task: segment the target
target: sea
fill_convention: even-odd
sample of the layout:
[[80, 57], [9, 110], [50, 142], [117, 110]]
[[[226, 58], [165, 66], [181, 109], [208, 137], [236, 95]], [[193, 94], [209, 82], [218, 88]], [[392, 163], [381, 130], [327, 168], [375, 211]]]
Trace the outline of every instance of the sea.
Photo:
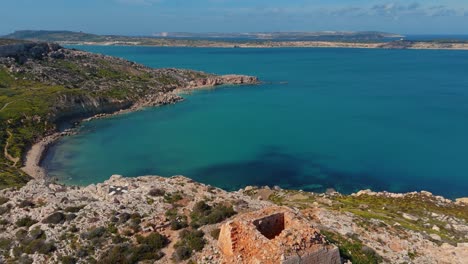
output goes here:
[[249, 185], [271, 186], [315, 192], [323, 192], [330, 188], [343, 193], [352, 193], [366, 188], [376, 191], [407, 192], [424, 190], [451, 198], [468, 196], [468, 51], [444, 50], [396, 50], [328, 48], [199, 48], [101, 46], [71, 46], [78, 49], [119, 57], [156, 68], [169, 67], [192, 69], [218, 74], [243, 74], [259, 76], [262, 85], [226, 86], [198, 91], [183, 95], [187, 99], [180, 103], [82, 123], [77, 135], [64, 137], [48, 151], [43, 163], [49, 174], [65, 184], [84, 185], [102, 182], [115, 173], [129, 177], [145, 175], [158, 175], [163, 176], [184, 175], [200, 182], [228, 190], [236, 190]]

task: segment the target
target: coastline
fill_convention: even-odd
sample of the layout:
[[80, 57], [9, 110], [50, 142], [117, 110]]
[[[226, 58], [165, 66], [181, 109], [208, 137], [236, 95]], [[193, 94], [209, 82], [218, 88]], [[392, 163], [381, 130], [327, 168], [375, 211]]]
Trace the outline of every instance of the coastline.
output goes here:
[[184, 43], [160, 44], [156, 43], [154, 45], [138, 42], [121, 42], [117, 41], [111, 42], [75, 42], [63, 41], [58, 44], [65, 45], [100, 46], [117, 46], [140, 47], [159, 47], [200, 48], [342, 48], [365, 49], [400, 49], [423, 50], [468, 50], [468, 43], [449, 42], [445, 43], [417, 41], [411, 41], [381, 42], [369, 43], [361, 42], [340, 42], [318, 41], [295, 41], [273, 42], [267, 42], [261, 43], [249, 42], [245, 43], [225, 42], [197, 43], [186, 44]]
[[[177, 94], [188, 93], [192, 90], [211, 89], [226, 85], [255, 85], [261, 83], [256, 77], [241, 75], [223, 75], [209, 78], [190, 83], [187, 87], [179, 87], [168, 93], [159, 93], [155, 95], [149, 95], [149, 97], [136, 102], [128, 108], [120, 109], [111, 113], [100, 113], [77, 121], [78, 125], [82, 123], [97, 119], [105, 118], [139, 111], [149, 107], [157, 107], [165, 105], [174, 104], [185, 100]], [[53, 133], [40, 139], [28, 149], [24, 158], [24, 164], [21, 170], [36, 180], [42, 180], [47, 178], [47, 172], [41, 164], [46, 155], [49, 148], [60, 139], [65, 136], [76, 135], [76, 127], [66, 130]]]

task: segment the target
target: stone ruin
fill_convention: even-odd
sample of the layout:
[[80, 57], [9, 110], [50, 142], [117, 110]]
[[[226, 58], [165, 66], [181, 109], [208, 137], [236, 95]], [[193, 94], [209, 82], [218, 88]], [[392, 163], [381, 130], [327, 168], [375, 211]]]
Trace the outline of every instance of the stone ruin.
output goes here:
[[311, 227], [307, 220], [287, 207], [271, 207], [262, 210], [240, 215], [223, 225], [221, 229], [218, 244], [223, 256], [223, 263], [260, 263], [264, 264], [273, 263], [291, 264], [295, 263], [314, 264], [341, 264], [339, 251], [337, 247], [328, 243], [318, 230]]

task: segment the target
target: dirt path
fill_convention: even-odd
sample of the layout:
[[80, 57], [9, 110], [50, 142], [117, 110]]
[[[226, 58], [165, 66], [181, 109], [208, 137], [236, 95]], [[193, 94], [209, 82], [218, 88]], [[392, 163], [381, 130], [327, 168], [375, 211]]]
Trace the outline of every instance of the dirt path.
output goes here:
[[16, 166], [16, 165], [20, 160], [20, 158], [16, 158], [12, 156], [8, 153], [9, 143], [9, 139], [14, 135], [9, 131], [8, 130], [6, 131], [9, 137], [8, 138], [6, 141], [6, 143], [4, 149], [4, 156], [9, 160], [15, 164], [12, 166]]
[[16, 101], [10, 101], [12, 102], [5, 103], [5, 104], [0, 110], [1, 111], [2, 111], [9, 105], [14, 102]]

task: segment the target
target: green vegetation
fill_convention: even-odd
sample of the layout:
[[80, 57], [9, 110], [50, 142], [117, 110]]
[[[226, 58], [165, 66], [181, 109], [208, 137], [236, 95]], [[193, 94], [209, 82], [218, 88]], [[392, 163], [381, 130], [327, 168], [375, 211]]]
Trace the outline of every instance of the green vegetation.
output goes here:
[[113, 246], [103, 254], [99, 262], [107, 264], [114, 263], [130, 264], [135, 263], [146, 260], [158, 260], [164, 256], [160, 250], [168, 245], [169, 241], [166, 237], [158, 233], [153, 233], [145, 237], [141, 236], [137, 236], [137, 244], [125, 243], [118, 244]]
[[201, 251], [204, 247], [207, 241], [204, 239], [204, 235], [203, 231], [199, 230], [191, 230], [185, 229], [180, 232], [179, 237], [180, 240], [176, 243], [175, 247], [175, 251], [173, 255], [174, 260], [178, 262], [189, 259], [192, 255], [192, 251]]
[[173, 193], [166, 193], [164, 196], [164, 201], [167, 203], [173, 204], [183, 199], [183, 198], [180, 192], [175, 192]]
[[65, 222], [66, 218], [65, 214], [64, 214], [61, 212], [55, 212], [53, 213], [45, 218], [46, 219], [42, 220], [42, 223], [51, 224], [60, 224]]
[[53, 241], [47, 241], [45, 233], [37, 227], [29, 233], [25, 230], [21, 232], [17, 233], [17, 236], [19, 244], [13, 250], [15, 256], [20, 257], [23, 253], [30, 254], [38, 253], [41, 254], [48, 254], [56, 250], [56, 248]]
[[28, 216], [26, 216], [16, 221], [15, 223], [17, 227], [29, 227], [37, 223], [37, 221]]
[[375, 251], [370, 248], [363, 245], [357, 238], [345, 237], [333, 232], [322, 231], [321, 233], [327, 237], [328, 241], [338, 246], [340, 253], [341, 257], [350, 260], [354, 264], [368, 264], [381, 263], [382, 259]]
[[72, 213], [76, 213], [78, 212], [86, 206], [87, 205], [82, 205], [78, 206], [74, 206], [68, 207], [63, 210], [66, 212]]
[[157, 188], [154, 188], [150, 190], [148, 194], [149, 195], [154, 197], [163, 196], [165, 195], [165, 191], [161, 189]]
[[201, 201], [196, 203], [190, 216], [191, 217], [191, 221], [190, 225], [195, 228], [205, 225], [210, 224], [215, 224], [220, 222], [236, 214], [232, 206], [227, 206], [220, 204], [216, 204], [212, 206], [208, 205], [205, 201]]
[[4, 197], [0, 196], [0, 205], [2, 205], [8, 202], [10, 200], [6, 197]]

